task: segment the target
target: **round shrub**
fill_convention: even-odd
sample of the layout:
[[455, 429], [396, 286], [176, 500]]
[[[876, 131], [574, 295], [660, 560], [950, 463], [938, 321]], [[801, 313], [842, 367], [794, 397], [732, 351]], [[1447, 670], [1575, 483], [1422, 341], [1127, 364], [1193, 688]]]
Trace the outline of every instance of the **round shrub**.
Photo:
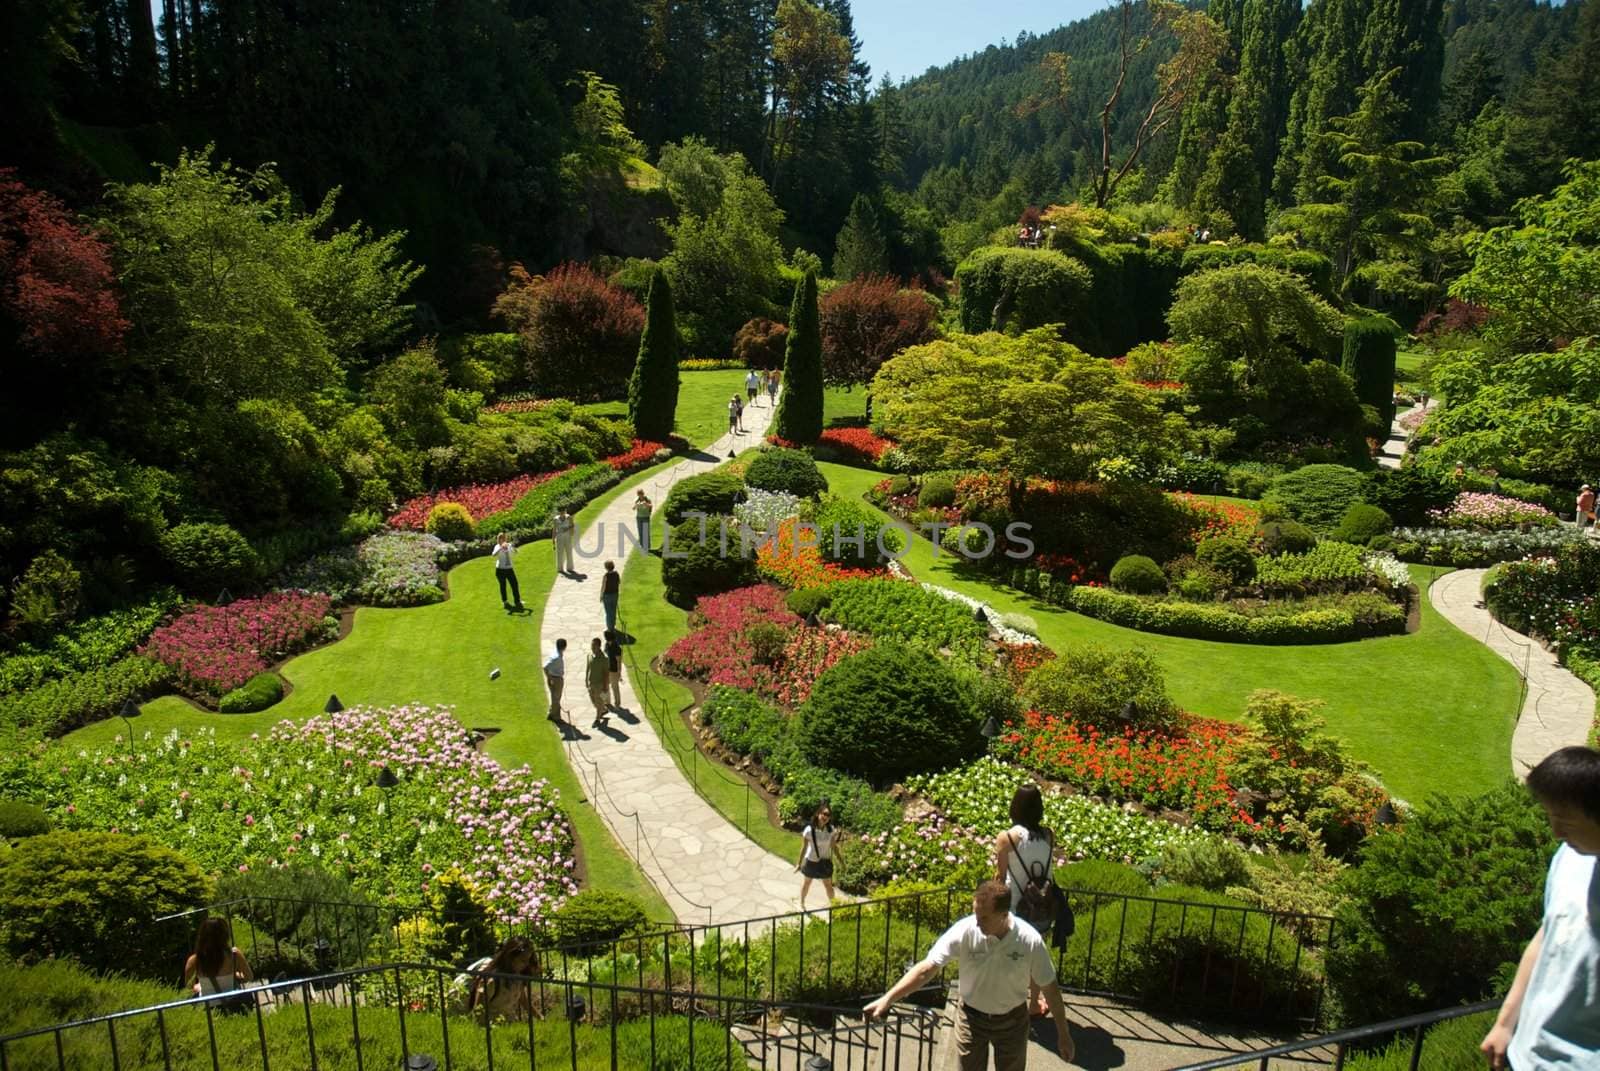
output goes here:
[[1110, 582], [1113, 589], [1136, 594], [1152, 594], [1165, 590], [1166, 578], [1159, 565], [1149, 557], [1142, 555], [1127, 555], [1118, 560], [1111, 571]]
[[1156, 868], [1163, 884], [1175, 884], [1200, 887], [1213, 892], [1225, 892], [1229, 887], [1249, 886], [1251, 873], [1248, 854], [1233, 844], [1219, 838], [1208, 837], [1200, 840], [1168, 843], [1163, 849]]
[[1275, 477], [1264, 496], [1264, 500], [1280, 503], [1293, 518], [1317, 530], [1333, 530], [1352, 504], [1361, 500], [1367, 478], [1355, 469], [1333, 464], [1313, 464]]
[[815, 510], [812, 522], [817, 528], [818, 549], [825, 559], [855, 567], [866, 567], [876, 563], [880, 555], [880, 534], [883, 550], [893, 553], [903, 549], [903, 532], [884, 523], [882, 516], [858, 500], [826, 495]]
[[955, 677], [940, 658], [920, 650], [884, 644], [842, 660], [818, 678], [811, 695], [797, 716], [794, 730], [801, 753], [811, 762], [854, 774], [874, 782], [887, 783], [911, 773], [958, 763], [981, 752], [983, 742], [975, 715]]
[[760, 452], [750, 463], [745, 474], [745, 483], [752, 488], [793, 494], [803, 498], [816, 496], [827, 490], [828, 485], [811, 455], [803, 451], [785, 448], [776, 448]]
[[803, 618], [815, 613], [819, 613], [831, 604], [832, 596], [830, 589], [823, 587], [816, 587], [792, 590], [785, 599], [787, 609]]
[[223, 590], [248, 588], [259, 578], [260, 564], [257, 554], [240, 533], [227, 524], [202, 522], [176, 525], [160, 537], [161, 551], [177, 584], [188, 593], [213, 597]]
[[709, 517], [732, 513], [733, 506], [743, 498], [744, 482], [737, 476], [723, 472], [710, 472], [686, 478], [673, 486], [662, 507], [669, 524], [679, 524], [692, 512], [704, 513]]
[[[691, 518], [669, 530], [669, 540], [663, 547], [662, 577], [668, 600], [679, 607], [690, 608], [699, 596], [719, 593], [754, 582], [756, 573], [753, 559], [741, 556], [736, 522], [731, 517], [713, 516], [706, 518], [703, 538], [699, 519]], [[725, 524], [728, 535], [725, 546], [720, 533]]]
[[193, 940], [192, 928], [179, 933], [153, 922], [156, 917], [194, 909], [206, 903], [210, 885], [200, 868], [185, 856], [146, 838], [112, 833], [58, 831], [26, 838], [0, 859], [0, 932], [6, 953], [25, 964], [51, 958], [71, 958], [98, 969], [111, 967], [134, 974], [167, 977], [176, 949]]
[[9, 800], [0, 800], [0, 839], [15, 839], [34, 836], [49, 832], [52, 827], [47, 813], [39, 806], [25, 802]]
[[586, 949], [625, 936], [646, 931], [649, 927], [649, 920], [642, 905], [630, 896], [598, 889], [587, 889], [570, 896], [551, 917], [552, 933], [558, 945], [571, 951], [581, 952]]
[[473, 539], [476, 534], [476, 525], [470, 513], [464, 505], [451, 502], [443, 502], [434, 506], [426, 521], [426, 531], [446, 541], [457, 541]]
[[280, 701], [284, 696], [283, 682], [277, 674], [271, 671], [265, 671], [254, 676], [243, 685], [227, 693], [219, 700], [218, 709], [223, 713], [245, 713], [263, 710]]
[[1233, 537], [1217, 536], [1203, 540], [1197, 548], [1196, 558], [1200, 563], [1226, 575], [1234, 584], [1245, 584], [1255, 577], [1256, 561], [1248, 546], [1241, 540]]
[[1317, 538], [1314, 532], [1304, 524], [1289, 520], [1266, 521], [1258, 527], [1257, 534], [1261, 542], [1263, 553], [1269, 556], [1306, 553], [1316, 545]]
[[890, 479], [888, 491], [889, 495], [903, 495], [908, 493], [914, 488], [914, 482], [910, 476], [902, 474], [894, 476]]
[[1023, 705], [1047, 715], [1059, 715], [1119, 731], [1129, 721], [1141, 727], [1163, 727], [1172, 723], [1179, 710], [1167, 692], [1163, 670], [1153, 656], [1144, 649], [1115, 650], [1095, 643], [1074, 646], [1032, 670], [1022, 688]]
[[930, 475], [923, 479], [917, 498], [918, 506], [926, 508], [938, 508], [954, 506], [956, 491], [954, 479], [944, 475]]
[[1389, 535], [1393, 528], [1393, 520], [1382, 508], [1364, 503], [1355, 503], [1346, 511], [1332, 538], [1338, 541], [1367, 545], [1373, 538]]

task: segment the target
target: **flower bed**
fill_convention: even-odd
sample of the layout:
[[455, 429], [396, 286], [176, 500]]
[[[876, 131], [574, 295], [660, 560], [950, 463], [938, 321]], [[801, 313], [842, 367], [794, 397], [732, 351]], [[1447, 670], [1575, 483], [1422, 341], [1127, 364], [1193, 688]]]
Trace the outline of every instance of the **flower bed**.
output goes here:
[[1196, 521], [1188, 536], [1195, 547], [1205, 540], [1214, 537], [1231, 537], [1250, 543], [1255, 541], [1255, 532], [1261, 521], [1260, 510], [1234, 503], [1213, 501], [1184, 491], [1170, 494]]
[[443, 601], [444, 593], [440, 584], [439, 556], [445, 544], [435, 536], [409, 532], [379, 533], [368, 538], [357, 548], [357, 560], [362, 569], [362, 577], [353, 594], [360, 601], [379, 606], [413, 606]]
[[832, 447], [845, 462], [875, 467], [885, 452], [895, 446], [894, 441], [875, 434], [868, 428], [830, 428], [823, 431], [818, 441], [818, 447]]
[[464, 506], [473, 518], [481, 518], [510, 509], [533, 488], [569, 470], [564, 469], [540, 474], [519, 476], [499, 483], [463, 485], [423, 495], [409, 500], [387, 519], [391, 528], [423, 532], [432, 509], [440, 503], [456, 503]]
[[1600, 644], [1600, 606], [1595, 596], [1600, 577], [1600, 551], [1584, 542], [1564, 549], [1556, 555], [1507, 563], [1498, 571], [1485, 591], [1485, 602], [1493, 615], [1513, 629], [1542, 638], [1564, 654], [1572, 648], [1591, 649]]
[[155, 632], [139, 653], [171, 668], [175, 684], [189, 695], [214, 701], [268, 668], [270, 664], [336, 632], [338, 622], [328, 616], [332, 602], [326, 594], [282, 592], [251, 599], [238, 600], [226, 606], [195, 605]]
[[760, 575], [792, 589], [831, 586], [845, 581], [885, 576], [882, 571], [842, 566], [837, 563], [824, 561], [820, 551], [815, 545], [796, 546], [797, 519], [781, 522], [775, 539], [762, 542], [757, 548], [757, 570]]
[[[433, 875], [456, 865], [479, 886], [494, 915], [506, 923], [538, 922], [575, 891], [572, 832], [553, 788], [526, 767], [508, 771], [473, 749], [465, 731], [447, 707], [354, 708], [296, 726], [284, 721], [268, 735], [235, 746], [222, 744], [207, 730], [191, 741], [174, 732], [159, 741], [149, 740], [131, 757], [121, 740], [112, 749], [37, 760], [33, 773], [40, 799], [61, 827], [138, 833], [177, 846], [207, 869], [232, 871], [279, 866], [302, 858], [345, 871], [357, 888], [386, 904], [419, 905]], [[399, 781], [389, 789], [375, 787], [376, 774], [387, 766]]]
[[1582, 542], [1586, 537], [1574, 526], [1557, 525], [1546, 527], [1537, 527], [1530, 531], [1483, 531], [1455, 528], [1397, 528], [1393, 534], [1395, 556], [1403, 561], [1470, 568], [1517, 560], [1526, 556], [1552, 553], [1564, 546]]
[[625, 452], [606, 458], [605, 462], [619, 472], [628, 473], [653, 463], [658, 452], [671, 449], [667, 444], [658, 442], [635, 439], [631, 448]]
[[1186, 811], [1198, 826], [1251, 838], [1261, 837], [1262, 831], [1255, 818], [1235, 804], [1236, 789], [1229, 782], [1228, 769], [1247, 730], [1242, 726], [1209, 719], [1187, 718], [1181, 731], [1173, 733], [1128, 728], [1121, 734], [1103, 733], [1092, 726], [1081, 727], [1069, 718], [1030, 710], [1018, 721], [1009, 721], [994, 746], [997, 757], [1014, 759], [1023, 767], [1088, 792], [1141, 803], [1148, 807]]
[[861, 631], [878, 638], [935, 652], [946, 651], [975, 665], [982, 659], [988, 631], [964, 605], [918, 585], [887, 579], [860, 579], [839, 583], [832, 588], [832, 600], [821, 616], [851, 631]]
[[1465, 491], [1458, 494], [1449, 508], [1429, 511], [1429, 518], [1444, 527], [1474, 529], [1484, 531], [1501, 531], [1528, 526], [1546, 527], [1556, 525], [1558, 521], [1555, 515], [1543, 506], [1496, 494]]

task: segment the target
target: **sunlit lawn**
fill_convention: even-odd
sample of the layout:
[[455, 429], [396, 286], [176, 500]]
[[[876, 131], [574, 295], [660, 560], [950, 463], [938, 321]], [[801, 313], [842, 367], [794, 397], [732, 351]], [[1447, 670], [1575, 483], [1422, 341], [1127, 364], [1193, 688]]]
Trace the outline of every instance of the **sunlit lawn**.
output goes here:
[[[1330, 645], [1262, 646], [1213, 642], [1143, 633], [1079, 615], [965, 574], [950, 555], [934, 556], [934, 546], [919, 537], [905, 560], [915, 576], [986, 600], [1003, 612], [1025, 613], [1036, 620], [1041, 638], [1058, 651], [1073, 643], [1098, 642], [1117, 647], [1144, 646], [1165, 666], [1170, 691], [1185, 709], [1207, 716], [1239, 721], [1249, 693], [1268, 687], [1321, 701], [1330, 729], [1378, 771], [1391, 792], [1417, 802], [1434, 792], [1476, 793], [1509, 777], [1510, 738], [1521, 699], [1519, 679], [1509, 664], [1438, 616], [1424, 596], [1422, 624], [1418, 633]], [[882, 478], [882, 473], [825, 463], [820, 466], [835, 492], [856, 497]], [[1412, 566], [1413, 578], [1424, 588], [1445, 569]]]

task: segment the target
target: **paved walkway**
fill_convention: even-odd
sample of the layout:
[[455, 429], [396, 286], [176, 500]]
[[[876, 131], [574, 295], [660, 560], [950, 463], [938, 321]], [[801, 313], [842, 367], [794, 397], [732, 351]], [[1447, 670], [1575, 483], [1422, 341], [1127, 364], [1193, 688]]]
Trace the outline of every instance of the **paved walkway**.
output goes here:
[[[1380, 467], [1392, 469], [1400, 468], [1410, 434], [1400, 423], [1401, 417], [1423, 406], [1415, 405], [1404, 412], [1397, 412], [1391, 426], [1389, 437], [1383, 445], [1377, 458], [1377, 463]], [[1430, 397], [1426, 406], [1429, 411], [1437, 406], [1439, 400]]]
[[[562, 700], [568, 723], [562, 727], [571, 764], [585, 785], [590, 802], [668, 902], [681, 922], [701, 924], [752, 919], [798, 910], [801, 879], [790, 860], [780, 860], [749, 839], [700, 796], [662, 744], [635, 695], [626, 670], [621, 684], [622, 706], [635, 714], [613, 714], [604, 728], [592, 728], [593, 709], [582, 681], [591, 639], [604, 631], [604, 613], [598, 599], [603, 560], [619, 558], [619, 531], [634, 531], [633, 495], [622, 494], [579, 534], [576, 565], [586, 579], [558, 575], [544, 608], [540, 650], [550, 652], [557, 637], [567, 637], [567, 686]], [[745, 434], [727, 435], [656, 474], [644, 487], [659, 511], [674, 482], [712, 469], [734, 451], [762, 442], [773, 412], [765, 396], [759, 406], [745, 408]], [[821, 887], [812, 889], [812, 905], [820, 903]], [[639, 553], [630, 538], [628, 553]]]
[[1482, 605], [1480, 588], [1485, 569], [1463, 569], [1441, 575], [1429, 588], [1429, 598], [1441, 615], [1514, 665], [1525, 681], [1525, 696], [1512, 741], [1511, 765], [1514, 775], [1520, 779], [1543, 758], [1563, 746], [1587, 744], [1595, 707], [1595, 692], [1556, 661], [1555, 656], [1538, 643], [1496, 621]]

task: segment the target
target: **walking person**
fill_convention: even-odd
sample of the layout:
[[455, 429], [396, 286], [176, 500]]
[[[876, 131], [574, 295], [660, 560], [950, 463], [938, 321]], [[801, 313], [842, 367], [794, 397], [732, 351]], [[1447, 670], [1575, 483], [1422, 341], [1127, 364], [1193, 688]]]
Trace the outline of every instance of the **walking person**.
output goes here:
[[608, 663], [609, 707], [619, 713], [625, 710], [622, 704], [620, 690], [623, 650], [618, 633], [613, 629], [607, 629], [604, 635], [604, 649]]
[[778, 392], [780, 377], [780, 372], [777, 370], [773, 370], [768, 377], [767, 386], [767, 390], [770, 402], [775, 404], [776, 396]]
[[615, 630], [618, 605], [620, 596], [620, 573], [616, 571], [614, 562], [608, 559], [604, 564], [600, 598], [604, 611], [607, 631]]
[[543, 667], [550, 697], [548, 719], [557, 722], [561, 721], [562, 709], [560, 705], [564, 687], [564, 653], [567, 647], [566, 638], [557, 638], [554, 651], [545, 661]]
[[1575, 522], [1580, 529], [1594, 525], [1596, 520], [1596, 494], [1589, 484], [1583, 484], [1577, 497]]
[[647, 555], [651, 552], [651, 518], [653, 510], [653, 503], [641, 488], [636, 493], [636, 498], [634, 503], [638, 541], [639, 545]]
[[1528, 772], [1527, 787], [1544, 811], [1560, 844], [1552, 859], [1544, 887], [1542, 923], [1528, 944], [1494, 1024], [1479, 1046], [1493, 1070], [1527, 1071], [1593, 1067], [1600, 1040], [1600, 883], [1600, 753], [1585, 746], [1569, 746], [1555, 751]]
[[960, 1071], [986, 1071], [989, 1048], [993, 1046], [995, 1071], [1025, 1071], [1030, 1019], [1027, 998], [1030, 985], [1037, 985], [1044, 995], [1056, 1024], [1057, 1048], [1062, 1060], [1073, 1061], [1074, 1045], [1049, 950], [1036, 931], [1009, 913], [1010, 892], [1002, 882], [987, 880], [979, 886], [973, 901], [974, 913], [957, 921], [936, 940], [926, 959], [911, 967], [886, 994], [862, 1008], [866, 1021], [884, 1017], [891, 1005], [938, 978], [945, 964], [956, 959], [959, 972], [960, 1013], [955, 1026]]
[[573, 553], [573, 545], [575, 541], [575, 522], [570, 512], [563, 506], [553, 515], [552, 532], [559, 572], [565, 575], [576, 575]]
[[738, 395], [733, 395], [728, 404], [729, 426], [729, 434], [737, 433], [739, 429], [740, 411], [739, 406]]
[[594, 637], [586, 664], [585, 682], [595, 710], [595, 719], [591, 727], [598, 728], [603, 726], [609, 714], [606, 698], [609, 664], [599, 637]]
[[828, 903], [834, 898], [833, 882], [834, 858], [842, 859], [836, 828], [831, 825], [831, 804], [824, 798], [819, 804], [811, 822], [802, 831], [803, 850], [795, 869], [804, 875], [801, 893], [801, 909], [805, 909], [807, 895], [814, 879], [821, 879]]
[[[520, 596], [518, 580], [513, 567], [513, 556], [515, 549], [511, 543], [507, 533], [502, 532], [497, 535], [497, 541], [492, 552], [495, 559], [495, 571], [503, 606], [509, 611], [520, 611], [524, 609]], [[508, 584], [514, 604], [506, 599]]]
[[756, 401], [760, 384], [757, 372], [752, 368], [745, 378], [745, 387], [747, 395], [747, 404], [754, 405]]
[[[1053, 868], [1053, 832], [1043, 825], [1044, 812], [1042, 795], [1038, 786], [1030, 782], [1019, 786], [1014, 793], [1009, 808], [1011, 827], [997, 836], [995, 843], [995, 880], [1003, 882], [1010, 891], [1010, 911], [1024, 919], [1045, 939], [1048, 935], [1055, 918], [1054, 896], [1047, 904], [1038, 904], [1034, 898], [1025, 906], [1023, 893], [1031, 884], [1048, 888]], [[1037, 985], [1030, 986], [1030, 1008], [1035, 1016], [1049, 1013]]]

